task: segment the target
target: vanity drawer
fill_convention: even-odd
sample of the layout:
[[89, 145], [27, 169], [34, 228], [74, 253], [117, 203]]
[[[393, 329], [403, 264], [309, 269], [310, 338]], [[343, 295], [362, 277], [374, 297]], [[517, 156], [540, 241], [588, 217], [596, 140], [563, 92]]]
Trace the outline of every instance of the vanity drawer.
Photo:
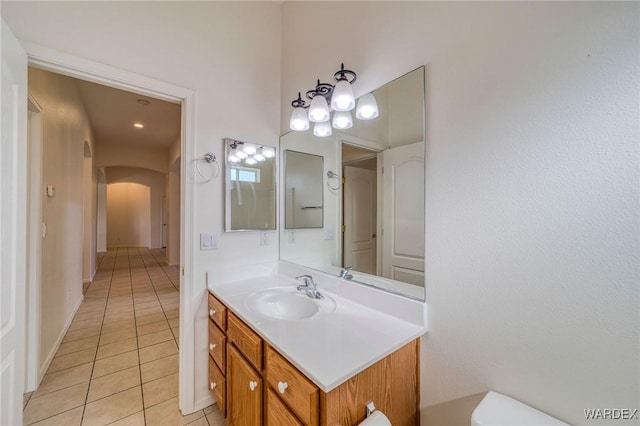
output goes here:
[[266, 420], [267, 418], [266, 426], [304, 426], [291, 412], [270, 387], [267, 391]]
[[227, 309], [225, 305], [217, 299], [209, 292], [208, 298], [209, 312], [209, 317], [219, 326], [222, 331], [226, 330], [227, 324]]
[[262, 359], [263, 355], [262, 340], [258, 334], [257, 334], [246, 325], [237, 317], [233, 313], [229, 312], [228, 317], [228, 325], [227, 334], [229, 341], [234, 343], [234, 344], [247, 359], [258, 371], [262, 371]]
[[266, 375], [268, 383], [291, 410], [305, 424], [311, 426], [317, 425], [319, 420], [319, 389], [308, 379], [292, 365], [271, 347], [267, 345], [266, 352]]
[[209, 324], [209, 353], [211, 357], [222, 371], [226, 371], [226, 341], [227, 339], [223, 332], [211, 321]]
[[223, 374], [210, 356], [209, 359], [209, 389], [213, 394], [215, 398], [219, 408], [223, 416], [226, 417], [226, 382], [225, 378]]

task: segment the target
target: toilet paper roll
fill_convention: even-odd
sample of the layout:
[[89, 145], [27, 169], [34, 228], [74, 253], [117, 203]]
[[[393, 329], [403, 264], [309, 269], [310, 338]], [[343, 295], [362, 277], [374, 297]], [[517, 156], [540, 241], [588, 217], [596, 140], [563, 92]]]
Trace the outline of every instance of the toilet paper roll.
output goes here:
[[372, 414], [359, 424], [361, 426], [392, 426], [390, 420], [382, 412], [378, 411], [374, 411]]

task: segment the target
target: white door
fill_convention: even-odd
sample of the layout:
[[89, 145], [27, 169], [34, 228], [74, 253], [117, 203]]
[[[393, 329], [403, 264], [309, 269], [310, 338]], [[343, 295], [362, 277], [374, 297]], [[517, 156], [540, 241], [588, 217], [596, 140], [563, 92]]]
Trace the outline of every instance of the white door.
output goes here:
[[387, 150], [382, 153], [383, 173], [383, 186], [382, 197], [383, 215], [382, 238], [382, 276], [389, 278], [417, 285], [424, 286], [424, 144], [420, 142]]
[[350, 266], [356, 271], [376, 275], [376, 269], [376, 208], [376, 172], [351, 166], [344, 166], [344, 175], [346, 179], [344, 185], [344, 223], [345, 227], [344, 238], [344, 266]]
[[3, 20], [1, 20], [1, 87], [0, 126], [1, 132], [0, 155], [0, 352], [0, 425], [22, 425], [22, 398], [24, 387], [25, 343], [25, 331], [26, 243], [26, 199], [27, 189], [26, 180], [27, 114], [27, 58], [25, 53]]

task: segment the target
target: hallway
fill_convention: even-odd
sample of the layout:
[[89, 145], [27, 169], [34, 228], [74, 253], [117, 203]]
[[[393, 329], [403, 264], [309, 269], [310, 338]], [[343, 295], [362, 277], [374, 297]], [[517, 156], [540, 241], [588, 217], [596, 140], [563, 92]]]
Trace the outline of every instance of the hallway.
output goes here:
[[178, 410], [179, 287], [179, 272], [177, 267], [168, 267], [164, 261], [164, 249], [120, 248], [111, 250], [99, 257], [99, 268], [94, 280], [86, 289], [85, 297], [38, 389], [24, 398], [24, 425], [173, 425], [223, 426], [225, 422], [215, 405], [183, 417]]

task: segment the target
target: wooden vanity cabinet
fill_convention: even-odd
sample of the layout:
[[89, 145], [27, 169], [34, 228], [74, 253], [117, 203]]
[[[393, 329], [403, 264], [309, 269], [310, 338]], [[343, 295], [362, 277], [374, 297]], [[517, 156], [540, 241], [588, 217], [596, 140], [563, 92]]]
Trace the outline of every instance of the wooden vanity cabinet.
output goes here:
[[228, 369], [227, 373], [228, 381], [228, 399], [227, 426], [262, 426], [263, 398], [263, 394], [262, 377], [245, 359], [233, 345], [228, 344]]
[[226, 416], [226, 407], [227, 394], [226, 377], [227, 368], [226, 361], [226, 339], [227, 311], [226, 306], [216, 299], [213, 295], [209, 294], [208, 300], [209, 312], [209, 325], [208, 329], [209, 341], [208, 345], [209, 353], [209, 388], [213, 395], [223, 416]]
[[394, 426], [419, 426], [419, 339], [414, 340], [354, 376], [327, 394], [322, 391], [302, 373], [241, 320], [213, 296], [209, 295], [210, 316], [211, 320], [209, 326], [218, 328], [210, 333], [210, 339], [226, 342], [226, 356], [222, 358], [210, 351], [217, 348], [210, 346], [209, 377], [225, 384], [215, 386], [212, 391], [229, 426], [343, 426], [355, 426], [366, 418], [366, 403], [373, 401], [377, 409], [385, 413]]

